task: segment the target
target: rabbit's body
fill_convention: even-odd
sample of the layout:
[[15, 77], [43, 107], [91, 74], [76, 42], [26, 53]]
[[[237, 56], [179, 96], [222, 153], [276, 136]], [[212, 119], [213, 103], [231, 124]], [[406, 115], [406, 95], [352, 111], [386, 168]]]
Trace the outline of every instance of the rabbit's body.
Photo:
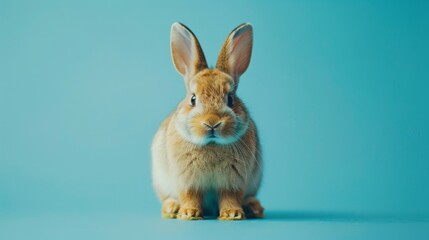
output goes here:
[[182, 139], [177, 131], [174, 127], [174, 115], [169, 117], [159, 130], [154, 139], [152, 148], [153, 156], [153, 179], [158, 194], [161, 199], [169, 197], [178, 199], [178, 191], [191, 188], [200, 189], [205, 192], [215, 189], [234, 189], [238, 190], [245, 189], [245, 196], [255, 196], [261, 179], [261, 163], [257, 141], [257, 136], [252, 122], [248, 131], [243, 135], [241, 140], [230, 145], [225, 145], [211, 144], [204, 146], [199, 146]]
[[[243, 219], [245, 214], [250, 217], [262, 217], [263, 209], [255, 197], [261, 180], [262, 166], [258, 137], [255, 124], [251, 119], [245, 106], [235, 93], [238, 82], [238, 77], [231, 74], [225, 68], [215, 69], [208, 69], [200, 46], [192, 32], [182, 25], [173, 25], [172, 32], [172, 41], [173, 59], [178, 70], [184, 76], [188, 92], [188, 96], [179, 105], [176, 111], [165, 120], [156, 134], [152, 146], [153, 172], [153, 183], [159, 197], [163, 203], [163, 216], [168, 217], [177, 217], [183, 219], [201, 219], [204, 206], [206, 212], [220, 207], [220, 219]], [[188, 48], [191, 50], [183, 53], [183, 48]], [[218, 61], [218, 66], [228, 63]], [[184, 59], [190, 54], [190, 59]]]

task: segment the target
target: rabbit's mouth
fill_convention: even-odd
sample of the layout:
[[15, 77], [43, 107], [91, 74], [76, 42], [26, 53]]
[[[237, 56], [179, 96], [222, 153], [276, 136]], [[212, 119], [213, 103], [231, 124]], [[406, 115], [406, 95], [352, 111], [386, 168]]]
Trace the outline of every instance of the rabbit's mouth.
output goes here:
[[208, 136], [206, 137], [210, 139], [217, 138], [216, 134], [215, 136], [215, 131], [217, 131], [213, 128], [210, 128], [208, 131]]
[[207, 133], [206, 138], [209, 139], [215, 139], [219, 137], [216, 135], [216, 130], [212, 129], [208, 130]]

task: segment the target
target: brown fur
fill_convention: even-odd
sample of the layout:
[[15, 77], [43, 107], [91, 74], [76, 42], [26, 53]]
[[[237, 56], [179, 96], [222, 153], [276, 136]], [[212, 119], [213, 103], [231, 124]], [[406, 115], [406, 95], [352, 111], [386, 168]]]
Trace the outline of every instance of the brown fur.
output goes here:
[[202, 206], [203, 197], [202, 192], [199, 190], [187, 189], [189, 190], [181, 191], [181, 193], [180, 191], [179, 198], [181, 205], [180, 209], [177, 216], [179, 219], [188, 220], [197, 220], [202, 219], [202, 210], [203, 204]]
[[[198, 41], [191, 31], [193, 45], [197, 54], [187, 59], [177, 59], [175, 48], [180, 46], [172, 46], [173, 59], [177, 69], [185, 78], [188, 93], [175, 112], [170, 115], [161, 126], [155, 137], [152, 145], [154, 185], [159, 197], [163, 202], [162, 212], [164, 217], [191, 220], [202, 219], [204, 207], [213, 208], [217, 207], [211, 205], [205, 206], [205, 198], [213, 192], [217, 195], [219, 210], [219, 220], [239, 220], [248, 217], [263, 217], [263, 208], [255, 197], [260, 185], [262, 162], [258, 137], [256, 127], [242, 101], [235, 93], [238, 82], [238, 78], [247, 67], [250, 57], [249, 46], [240, 46], [236, 49], [248, 51], [241, 55], [245, 59], [236, 66], [228, 61], [234, 49], [225, 49], [230, 46], [236, 47], [240, 38], [251, 38], [251, 26], [246, 24], [238, 26], [237, 31], [233, 31], [222, 48], [218, 63], [219, 69], [206, 69], [205, 59]], [[200, 144], [195, 143], [186, 137], [188, 135], [205, 139], [209, 131], [214, 131], [220, 139], [232, 139], [222, 144], [211, 142]], [[187, 76], [183, 71], [182, 66], [196, 72], [191, 76]], [[225, 106], [229, 96], [233, 98], [233, 103], [231, 107]], [[190, 29], [174, 25], [176, 31], [185, 31]], [[197, 96], [195, 106], [190, 104], [190, 100], [193, 95]], [[180, 39], [180, 34], [175, 33], [179, 42], [187, 39]], [[207, 126], [218, 126], [214, 130]], [[244, 43], [251, 43], [251, 39]]]
[[[207, 68], [207, 64], [204, 53], [203, 52], [199, 42], [191, 30], [184, 25], [182, 23], [180, 27], [184, 27], [194, 38], [193, 45], [194, 43], [196, 50], [197, 48], [197, 55], [195, 59], [192, 64], [194, 70], [194, 74], [206, 68]], [[180, 48], [176, 47], [175, 48], [172, 41], [172, 45], [171, 47], [172, 51], [173, 61], [178, 58], [180, 58], [180, 52], [179, 54]], [[184, 66], [175, 62], [175, 67], [176, 65], [177, 70], [183, 74], [185, 70]]]
[[[229, 145], [223, 145], [211, 144], [204, 146], [200, 146], [192, 144], [181, 138], [170, 122], [167, 132], [167, 143], [166, 145], [167, 155], [176, 156], [171, 164], [178, 170], [180, 178], [176, 184], [180, 188], [186, 189], [191, 188], [202, 188], [201, 184], [207, 184], [201, 181], [207, 177], [207, 172], [215, 173], [220, 171], [230, 180], [225, 182], [224, 189], [238, 190], [243, 189], [247, 183], [251, 180], [251, 175], [243, 177], [245, 173], [251, 172], [255, 168], [257, 168], [260, 160], [258, 160], [257, 137], [254, 129], [249, 129], [239, 142]], [[239, 169], [240, 175], [234, 169]], [[254, 160], [249, 162], [248, 159]]]
[[243, 204], [243, 209], [247, 217], [252, 218], [263, 218], [264, 216], [264, 209], [259, 201], [259, 200], [254, 197], [250, 197], [246, 199]]
[[178, 201], [171, 198], [168, 198], [163, 201], [162, 212], [162, 216], [165, 218], [176, 218], [178, 212], [180, 207], [180, 205]]
[[219, 204], [220, 210], [219, 219], [224, 220], [240, 220], [245, 218], [245, 215], [243, 210], [241, 204], [242, 203], [244, 194], [243, 191], [220, 190], [218, 194], [219, 198]]
[[[252, 51], [252, 47], [253, 37], [250, 38], [250, 42], [244, 50], [245, 56], [242, 55], [243, 63], [237, 68], [232, 67], [230, 62], [231, 54], [237, 46], [236, 42], [244, 36], [240, 34], [234, 34], [241, 28], [246, 27], [246, 24], [241, 24], [232, 31], [225, 41], [222, 47], [216, 64], [216, 68], [231, 75], [232, 77], [236, 79], [238, 85], [239, 76], [244, 72], [245, 72], [250, 62]], [[252, 35], [252, 31], [249, 31], [244, 34], [248, 34]]]

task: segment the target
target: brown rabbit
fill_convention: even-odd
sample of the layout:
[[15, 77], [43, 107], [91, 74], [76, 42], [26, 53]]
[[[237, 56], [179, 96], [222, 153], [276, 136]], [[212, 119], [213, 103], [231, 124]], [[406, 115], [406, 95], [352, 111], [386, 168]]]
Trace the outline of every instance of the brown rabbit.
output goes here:
[[173, 23], [171, 30], [171, 43], [172, 59], [177, 70], [184, 78], [187, 91], [187, 95], [177, 108], [164, 122], [154, 137], [152, 146], [153, 184], [162, 204], [162, 216], [166, 218], [177, 218], [187, 220], [203, 219], [203, 206], [205, 212], [219, 209], [219, 220], [238, 220], [247, 218], [262, 218], [264, 209], [255, 197], [261, 181], [262, 165], [259, 142], [255, 124], [250, 117], [248, 111], [236, 92], [240, 76], [244, 73], [248, 66], [251, 58], [253, 35], [252, 26], [247, 23], [240, 25], [231, 32], [223, 45], [215, 69], [208, 68], [204, 54], [196, 37], [187, 27], [180, 23]]

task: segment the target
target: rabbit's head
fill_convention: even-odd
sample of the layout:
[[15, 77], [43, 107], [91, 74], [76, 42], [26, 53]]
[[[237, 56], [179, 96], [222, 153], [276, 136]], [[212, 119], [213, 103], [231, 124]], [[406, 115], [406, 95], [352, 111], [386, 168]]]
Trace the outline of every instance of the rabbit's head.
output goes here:
[[239, 140], [248, 129], [250, 118], [246, 108], [236, 94], [239, 78], [247, 68], [249, 64], [252, 50], [252, 26], [248, 24], [242, 24], [232, 31], [223, 45], [215, 68], [208, 68], [204, 54], [196, 37], [187, 27], [179, 23], [173, 23], [171, 31], [171, 47], [173, 62], [177, 70], [184, 77], [187, 93], [185, 99], [180, 103], [174, 117], [174, 124], [181, 137], [188, 141], [198, 145], [215, 144], [229, 144]]

